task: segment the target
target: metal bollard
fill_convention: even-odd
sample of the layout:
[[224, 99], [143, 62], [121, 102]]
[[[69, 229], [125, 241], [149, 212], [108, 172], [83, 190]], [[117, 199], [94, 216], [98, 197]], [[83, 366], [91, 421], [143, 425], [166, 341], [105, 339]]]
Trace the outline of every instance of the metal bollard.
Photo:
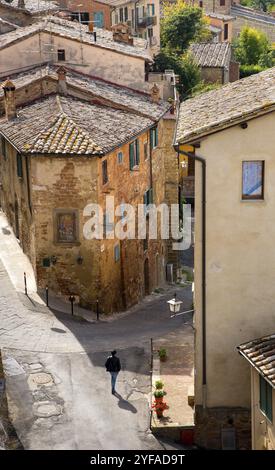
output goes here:
[[48, 286], [46, 286], [46, 302], [47, 308], [49, 305], [49, 299]]
[[74, 307], [75, 297], [72, 295], [70, 295], [69, 300], [71, 303], [71, 311], [73, 317], [74, 314]]
[[97, 322], [99, 319], [99, 301], [97, 298], [96, 305], [96, 310]]
[[29, 294], [27, 292], [27, 283], [26, 274], [24, 271], [24, 281], [25, 291], [25, 295]]

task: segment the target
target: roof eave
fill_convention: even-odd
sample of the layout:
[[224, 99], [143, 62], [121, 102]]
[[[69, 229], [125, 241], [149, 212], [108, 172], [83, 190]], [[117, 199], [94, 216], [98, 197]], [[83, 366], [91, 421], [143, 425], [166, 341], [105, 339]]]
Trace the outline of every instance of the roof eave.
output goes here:
[[178, 139], [176, 143], [177, 145], [186, 144], [198, 139], [198, 138], [202, 138], [215, 133], [234, 126], [240, 123], [245, 120], [251, 120], [253, 119], [269, 113], [275, 111], [275, 103], [271, 103], [273, 104], [265, 108], [260, 108], [256, 110], [252, 113], [243, 114], [235, 119], [215, 125], [205, 129], [200, 132], [193, 133], [188, 136], [181, 138], [183, 139]]
[[238, 346], [237, 349], [240, 355], [242, 355], [257, 372], [268, 382], [273, 389], [275, 389], [275, 384], [265, 375], [263, 373], [256, 364], [251, 361], [247, 356], [240, 348], [240, 346]]

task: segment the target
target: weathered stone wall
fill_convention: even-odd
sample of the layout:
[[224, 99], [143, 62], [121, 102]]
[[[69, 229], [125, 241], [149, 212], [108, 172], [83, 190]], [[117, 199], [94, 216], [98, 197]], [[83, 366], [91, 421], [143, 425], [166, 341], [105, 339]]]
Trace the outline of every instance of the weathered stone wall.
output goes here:
[[29, 163], [26, 157], [22, 157], [23, 176], [20, 179], [17, 174], [17, 152], [15, 148], [6, 141], [6, 156], [5, 158], [2, 152], [2, 144], [0, 147], [0, 151], [1, 155], [0, 164], [1, 183], [0, 190], [0, 199], [1, 207], [6, 214], [9, 221], [14, 231], [20, 240], [23, 249], [33, 262], [35, 258], [35, 250], [33, 242], [33, 220], [31, 210], [31, 197], [30, 190], [28, 190], [28, 184], [27, 165], [29, 168]]
[[236, 449], [243, 450], [251, 450], [251, 414], [250, 409], [242, 408], [222, 408], [204, 408], [201, 406], [195, 406], [195, 443], [202, 448], [222, 450], [222, 430], [228, 428], [235, 429], [235, 438]]
[[223, 84], [228, 83], [228, 73], [227, 75], [223, 68], [213, 67], [201, 67], [201, 71], [202, 79], [207, 83], [214, 83]]
[[[86, 240], [83, 235], [83, 225], [87, 220], [83, 215], [83, 209], [88, 203], [97, 202], [97, 164], [96, 159], [83, 157], [71, 158], [66, 157], [58, 158], [54, 156], [42, 157], [34, 155], [31, 162], [33, 206], [35, 221], [35, 235], [37, 256], [36, 261], [36, 268], [39, 287], [43, 287], [47, 285], [57, 293], [67, 296], [71, 293], [79, 295], [82, 304], [88, 304], [97, 298], [100, 289], [99, 280], [99, 242], [95, 240]], [[78, 220], [79, 241], [72, 243], [57, 243], [55, 233], [55, 213], [57, 209], [77, 210]], [[49, 267], [43, 266], [43, 260], [53, 258], [57, 259], [55, 263], [51, 262]], [[83, 259], [83, 263], [79, 265], [77, 260], [80, 255]]]

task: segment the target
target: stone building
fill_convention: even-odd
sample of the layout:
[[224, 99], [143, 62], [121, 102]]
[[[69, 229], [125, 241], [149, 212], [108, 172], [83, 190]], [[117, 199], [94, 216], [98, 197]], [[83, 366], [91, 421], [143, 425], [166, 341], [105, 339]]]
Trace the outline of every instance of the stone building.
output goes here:
[[254, 339], [238, 346], [238, 352], [249, 362], [251, 377], [251, 423], [252, 445], [252, 450], [275, 450], [275, 426], [274, 421], [275, 399], [275, 369], [274, 365], [275, 349], [275, 333], [261, 338]]
[[[164, 282], [166, 264], [169, 257], [167, 241], [162, 239], [158, 230], [156, 239], [119, 239], [116, 232], [114, 238], [106, 238], [114, 229], [117, 222], [127, 217], [124, 208], [129, 203], [137, 210], [139, 203], [147, 205], [153, 200], [157, 205], [177, 196], [177, 163], [177, 156], [172, 145], [175, 122], [175, 115], [169, 111], [170, 105], [159, 99], [155, 87], [152, 96], [61, 68], [56, 72], [54, 68], [35, 69], [15, 76], [4, 84], [4, 94], [1, 98], [1, 113], [5, 108], [5, 115], [0, 119], [1, 147], [1, 205], [11, 223], [24, 251], [29, 257], [34, 267], [40, 289], [47, 286], [62, 296], [76, 295], [82, 305], [93, 309], [98, 298], [101, 311], [107, 312], [120, 310], [133, 304]], [[104, 230], [98, 239], [90, 239], [92, 228], [88, 225], [94, 211], [88, 207], [93, 203], [99, 204], [103, 212], [103, 218], [99, 226]], [[115, 207], [121, 205], [113, 220], [106, 206], [108, 197], [113, 196]], [[173, 172], [173, 185], [169, 183]], [[165, 167], [168, 175], [165, 180]]]
[[227, 42], [223, 42], [217, 43], [208, 42], [206, 43], [195, 43], [190, 46], [190, 50], [193, 55], [196, 62], [200, 68], [201, 72], [202, 78], [206, 83], [212, 83], [225, 84], [239, 79], [239, 64], [234, 61], [231, 45]]
[[40, 22], [23, 28], [18, 28], [14, 31], [0, 36], [0, 76], [5, 76], [35, 65], [47, 63], [65, 65], [85, 73], [89, 73], [109, 81], [136, 88], [144, 89], [146, 66], [152, 60], [144, 40], [137, 38], [129, 43], [115, 40], [112, 32], [101, 29], [90, 31], [88, 26], [54, 17], [48, 17]]
[[274, 269], [275, 257], [273, 246], [275, 199], [274, 183], [275, 171], [274, 151], [275, 139], [274, 131], [275, 121], [275, 67], [261, 73], [229, 84], [181, 103], [177, 128], [175, 149], [185, 156], [188, 151], [189, 160], [195, 162], [195, 324], [195, 410], [196, 442], [201, 446], [218, 449], [225, 448], [229, 433], [238, 449], [251, 448], [250, 401], [250, 383], [249, 370], [241, 357], [236, 355], [236, 346], [258, 337], [272, 334], [274, 330]]
[[0, 0], [0, 18], [12, 24], [15, 24], [19, 26], [27, 26], [38, 21], [40, 17], [57, 12], [59, 8], [56, 2], [52, 1], [40, 0], [14, 0], [10, 1]]
[[142, 0], [138, 2], [131, 0], [83, 0], [80, 5], [76, 0], [64, 0], [63, 4], [65, 4], [67, 8], [72, 14], [74, 19], [78, 19], [83, 23], [91, 23], [98, 28], [104, 28], [110, 30], [116, 25], [121, 24], [128, 26], [130, 34], [135, 37], [139, 37], [146, 40], [149, 48], [152, 53], [158, 53], [160, 46], [160, 0]]

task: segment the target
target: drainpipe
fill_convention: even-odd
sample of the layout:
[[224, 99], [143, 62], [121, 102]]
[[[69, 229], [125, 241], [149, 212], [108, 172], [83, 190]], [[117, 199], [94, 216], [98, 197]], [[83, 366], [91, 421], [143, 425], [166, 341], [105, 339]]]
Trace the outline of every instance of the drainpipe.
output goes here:
[[194, 159], [198, 161], [202, 164], [202, 228], [202, 280], [201, 278], [202, 286], [202, 387], [203, 407], [206, 408], [206, 386], [207, 382], [206, 371], [206, 160], [202, 157], [186, 151], [180, 150], [179, 145], [174, 145], [175, 149], [178, 153]]

